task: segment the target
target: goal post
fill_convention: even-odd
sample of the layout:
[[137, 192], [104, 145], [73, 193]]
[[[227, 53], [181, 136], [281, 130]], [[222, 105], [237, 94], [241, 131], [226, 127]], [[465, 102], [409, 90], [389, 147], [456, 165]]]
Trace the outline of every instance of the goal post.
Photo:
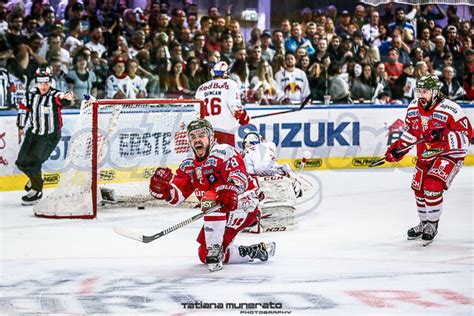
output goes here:
[[179, 162], [191, 154], [186, 135], [186, 127], [189, 122], [197, 118], [202, 101], [193, 99], [136, 99], [132, 100], [94, 100], [83, 102], [71, 139], [72, 141], [65, 160], [65, 169], [56, 188], [32, 208], [36, 216], [50, 218], [80, 218], [87, 219], [96, 218], [99, 206], [125, 203], [134, 206], [153, 201], [148, 188], [150, 178], [158, 166], [167, 166], [173, 169], [177, 168]]

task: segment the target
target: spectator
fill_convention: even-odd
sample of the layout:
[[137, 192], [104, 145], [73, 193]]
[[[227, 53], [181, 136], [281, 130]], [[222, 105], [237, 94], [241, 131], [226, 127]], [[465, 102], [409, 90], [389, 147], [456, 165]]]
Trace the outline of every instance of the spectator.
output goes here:
[[50, 33], [53, 29], [53, 26], [55, 22], [56, 17], [54, 11], [50, 8], [48, 8], [43, 10], [42, 14], [42, 18], [44, 22], [44, 24], [38, 27], [38, 31], [40, 32], [42, 36], [47, 37], [48, 37]]
[[374, 64], [377, 86], [377, 91], [376, 95], [380, 98], [380, 96], [383, 92], [386, 95], [391, 96], [391, 92], [387, 78], [388, 76], [385, 70], [385, 64], [382, 62], [377, 62]]
[[19, 45], [28, 43], [28, 39], [26, 36], [22, 34], [23, 22], [23, 16], [19, 14], [12, 13], [10, 16], [9, 23], [8, 22], [9, 27], [8, 31], [6, 35], [7, 40], [10, 46], [14, 49]]
[[256, 75], [252, 79], [250, 85], [256, 99], [257, 103], [262, 104], [275, 104], [281, 101], [284, 95], [282, 91], [278, 87], [273, 77], [272, 69], [269, 62], [265, 59], [261, 59], [257, 67]]
[[194, 94], [199, 87], [205, 81], [205, 77], [203, 74], [203, 70], [201, 66], [201, 63], [199, 59], [195, 57], [190, 57], [187, 61], [187, 66], [185, 72], [186, 75], [188, 79], [189, 89]]
[[275, 50], [271, 48], [271, 40], [272, 36], [270, 32], [268, 30], [264, 30], [261, 35], [260, 37], [262, 54], [262, 58], [266, 60], [267, 60], [270, 64], [275, 54]]
[[87, 56], [81, 53], [76, 55], [73, 60], [74, 64], [74, 68], [70, 71], [68, 73], [65, 78], [68, 84], [68, 90], [73, 91], [76, 99], [75, 100], [74, 106], [79, 108], [85, 96], [89, 96], [97, 97], [97, 78], [94, 72], [89, 70], [88, 67]]
[[60, 57], [55, 57], [57, 58], [53, 58], [48, 62], [51, 66], [52, 71], [51, 75], [52, 83], [52, 87], [60, 91], [68, 91], [68, 85], [66, 79], [66, 74], [62, 69], [62, 65]]
[[381, 43], [379, 37], [380, 36], [379, 31], [379, 20], [380, 22], [379, 13], [376, 11], [372, 11], [371, 15], [370, 16], [370, 22], [366, 24], [364, 24], [361, 28], [361, 30], [363, 34], [365, 43], [369, 45], [373, 45], [380, 46]]
[[147, 86], [148, 80], [147, 78], [142, 78], [141, 76], [137, 75], [137, 72], [139, 68], [139, 64], [137, 60], [135, 59], [130, 59], [127, 63], [127, 73], [129, 77], [136, 96], [136, 98], [145, 98], [149, 95], [148, 94], [146, 86]]
[[414, 97], [414, 93], [416, 84], [416, 81], [414, 77], [414, 65], [411, 61], [404, 65], [403, 72], [397, 79], [394, 86], [392, 90], [392, 98], [397, 100], [401, 100], [405, 104], [409, 103]]
[[296, 67], [296, 59], [294, 54], [288, 51], [285, 56], [285, 68], [281, 70], [275, 74], [275, 80], [280, 90], [282, 90], [285, 96], [285, 102], [292, 102], [301, 103], [310, 94], [309, 85], [306, 74], [301, 70]]
[[38, 53], [38, 55], [47, 59], [47, 61], [51, 55], [59, 54], [62, 62], [62, 70], [66, 73], [68, 72], [70, 65], [70, 60], [71, 60], [69, 52], [66, 49], [62, 48], [62, 43], [63, 39], [58, 31], [49, 33], [51, 34], [48, 37], [48, 45], [42, 47]]
[[391, 89], [392, 89], [394, 85], [397, 78], [402, 74], [403, 70], [403, 64], [398, 61], [399, 53], [398, 49], [396, 48], [392, 48], [390, 49], [389, 49], [387, 62], [385, 62], [385, 66], [386, 72], [388, 76], [388, 81]]
[[167, 95], [170, 96], [174, 96], [178, 95], [180, 96], [185, 95], [189, 95], [192, 93], [189, 89], [189, 84], [188, 79], [184, 73], [182, 64], [179, 62], [173, 62], [170, 73], [168, 77], [168, 81], [167, 88], [168, 86]]
[[419, 9], [417, 18], [418, 22], [419, 23], [423, 24], [427, 24], [429, 20], [441, 20], [445, 18], [446, 14], [444, 10], [437, 4], [435, 4], [435, 5], [437, 9], [438, 13], [434, 13], [433, 10], [433, 6], [432, 4], [429, 4], [425, 5], [421, 5]]
[[327, 18], [324, 27], [324, 29], [328, 42], [331, 42], [334, 37], [337, 36], [335, 29], [335, 25], [333, 20], [331, 18]]
[[81, 20], [76, 18], [77, 19], [71, 19], [69, 22], [69, 35], [65, 40], [63, 48], [67, 50], [68, 51], [70, 55], [74, 55], [75, 51], [79, 46], [83, 46], [84, 44], [83, 40], [81, 40], [81, 35], [83, 31], [82, 26]]
[[299, 60], [297, 64], [297, 68], [298, 68], [305, 72], [308, 77], [309, 68], [311, 63], [309, 57], [310, 56], [304, 55]]
[[[443, 73], [443, 70], [447, 67], [453, 67], [453, 56], [449, 53], [443, 56], [443, 64], [434, 70], [434, 74], [439, 77], [442, 77]], [[454, 75], [455, 79], [457, 77], [457, 73], [455, 68], [453, 68]]]
[[339, 21], [336, 27], [336, 34], [341, 37], [342, 37], [349, 34], [349, 26], [351, 22], [351, 18], [350, 14], [347, 10], [343, 10], [339, 19]]
[[324, 101], [324, 96], [329, 94], [329, 84], [327, 76], [327, 73], [321, 63], [314, 62], [310, 67], [308, 71], [308, 75], [307, 76], [312, 96], [312, 100], [319, 101]]
[[89, 34], [90, 42], [89, 42], [85, 45], [92, 51], [97, 51], [100, 57], [107, 51], [106, 47], [102, 44], [103, 40], [103, 32], [102, 27], [97, 25], [98, 26], [91, 27]]
[[328, 53], [331, 57], [332, 60], [342, 60], [343, 56], [344, 58], [344, 53], [345, 53], [341, 45], [341, 38], [337, 35], [333, 37], [330, 43], [330, 45], [328, 49]]
[[348, 84], [341, 74], [341, 67], [339, 63], [335, 62], [330, 64], [328, 69], [329, 85], [329, 93], [331, 100], [335, 103], [352, 103], [350, 97], [349, 88]]
[[365, 7], [361, 4], [360, 4], [355, 7], [354, 15], [352, 21], [353, 22], [357, 24], [359, 30], [367, 21], [366, 16], [366, 12]]
[[277, 29], [278, 30], [274, 30], [272, 34], [272, 40], [271, 49], [275, 50], [275, 52], [279, 50], [283, 52], [284, 53], [285, 46], [284, 45], [284, 36], [282, 31]]
[[107, 78], [106, 83], [106, 97], [110, 99], [135, 99], [136, 97], [132, 84], [131, 80], [125, 72], [125, 60], [120, 56], [113, 59], [113, 73]]
[[248, 60], [249, 78], [253, 78], [256, 74], [257, 69], [258, 65], [262, 59], [262, 50], [260, 46], [256, 45], [251, 51], [250, 59]]
[[183, 53], [183, 57], [186, 59], [188, 58], [193, 50], [193, 39], [191, 30], [187, 27], [183, 27], [181, 30], [181, 39], [180, 43], [182, 48]]
[[277, 52], [274, 57], [271, 64], [273, 73], [275, 74], [284, 69], [285, 65], [285, 55], [281, 52]]
[[449, 66], [444, 68], [443, 73], [442, 81], [443, 85], [441, 88], [441, 92], [449, 99], [453, 101], [462, 100], [466, 93], [463, 88], [459, 81], [454, 78], [454, 68]]
[[311, 59], [315, 53], [315, 50], [312, 45], [310, 40], [307, 39], [302, 36], [302, 32], [301, 25], [298, 23], [293, 23], [292, 26], [292, 36], [285, 41], [285, 46], [286, 52], [288, 52], [295, 53], [295, 52], [298, 47], [302, 47], [306, 48], [308, 55], [309, 55]]
[[146, 39], [146, 35], [144, 31], [142, 30], [136, 30], [133, 34], [130, 42], [130, 46], [128, 50], [130, 58], [135, 58], [138, 52], [143, 49], [145, 48]]
[[455, 26], [451, 25], [447, 27], [447, 35], [446, 46], [448, 50], [452, 55], [457, 65], [461, 62], [460, 58], [462, 57], [461, 51], [462, 47], [462, 43], [461, 42], [458, 38], [457, 32], [457, 28]]
[[430, 36], [430, 29], [427, 27], [425, 27], [421, 29], [420, 34], [420, 38], [416, 40], [414, 46], [413, 45], [413, 49], [420, 48], [427, 51], [427, 52], [432, 51], [435, 49], [435, 44], [431, 41]]
[[206, 47], [205, 49], [205, 35], [199, 32], [196, 32], [193, 39], [194, 47], [194, 56], [200, 60], [201, 64], [202, 64], [206, 61], [207, 61], [208, 56], [208, 52]]
[[240, 32], [236, 32], [238, 33], [233, 34], [233, 47], [234, 45], [235, 49], [240, 48], [246, 48], [246, 44], [245, 43], [243, 34]]
[[221, 51], [220, 50], [221, 55], [221, 59], [224, 61], [231, 67], [231, 66], [235, 60], [233, 54], [233, 39], [231, 35], [229, 34], [225, 34], [221, 37], [220, 41], [220, 45]]
[[416, 37], [416, 32], [415, 28], [411, 23], [406, 21], [405, 18], [405, 12], [403, 8], [400, 7], [396, 9], [395, 14], [395, 20], [392, 22], [388, 24], [388, 30], [391, 34], [393, 32], [395, 28], [397, 28], [401, 31], [402, 31], [406, 29], [410, 31], [413, 37]]
[[38, 27], [38, 21], [35, 15], [29, 15], [24, 19], [24, 23], [25, 27], [22, 33], [27, 37], [29, 37], [34, 34], [40, 34], [37, 29]]
[[415, 65], [415, 69], [414, 74], [415, 79], [417, 79], [421, 78], [426, 75], [429, 74], [429, 69], [427, 63], [424, 61], [420, 61]]
[[286, 18], [281, 22], [280, 29], [283, 35], [284, 40], [288, 39], [291, 35], [291, 24], [289, 19], [287, 18]]
[[245, 55], [241, 48], [239, 55], [241, 56], [236, 56], [236, 59], [230, 71], [229, 78], [237, 82], [241, 92], [241, 97], [242, 103], [246, 103], [248, 96], [248, 91], [250, 90], [249, 75], [249, 71], [246, 59], [246, 55]]
[[260, 46], [260, 37], [262, 33], [262, 31], [258, 28], [253, 28], [251, 31], [250, 35], [250, 39], [246, 44], [247, 47], [252, 48], [257, 45]]
[[[316, 23], [311, 21], [312, 22], [308, 22], [306, 25], [304, 34], [306, 38], [310, 39], [314, 38], [313, 37], [316, 33]], [[323, 28], [324, 30], [324, 27]]]
[[437, 35], [434, 41], [435, 45], [435, 49], [430, 55], [433, 62], [433, 66], [435, 69], [439, 67], [443, 64], [443, 58], [447, 53], [448, 55], [449, 51], [445, 44], [446, 44], [446, 40], [445, 39], [442, 35]]

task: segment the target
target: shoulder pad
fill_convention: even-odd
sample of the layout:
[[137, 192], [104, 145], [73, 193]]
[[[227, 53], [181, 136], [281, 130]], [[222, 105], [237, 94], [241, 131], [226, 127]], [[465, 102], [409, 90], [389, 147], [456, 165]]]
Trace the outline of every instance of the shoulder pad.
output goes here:
[[188, 168], [194, 168], [194, 159], [192, 158], [187, 158], [183, 160], [180, 165], [179, 168], [180, 169], [183, 171], [184, 171]]
[[464, 112], [460, 106], [455, 102], [452, 101], [448, 99], [444, 99], [443, 101], [436, 106], [434, 110], [441, 111], [450, 115], [453, 117], [454, 121], [457, 121], [465, 116]]
[[213, 156], [220, 159], [227, 160], [236, 155], [236, 153], [237, 153], [233, 147], [227, 144], [215, 144], [212, 149], [210, 153], [210, 157], [211, 155]]

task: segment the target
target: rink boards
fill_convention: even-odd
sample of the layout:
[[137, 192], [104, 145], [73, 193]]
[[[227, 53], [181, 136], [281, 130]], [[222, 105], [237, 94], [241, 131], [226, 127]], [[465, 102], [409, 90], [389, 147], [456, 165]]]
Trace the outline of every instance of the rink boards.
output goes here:
[[[404, 124], [405, 106], [368, 105], [309, 106], [303, 110], [251, 120], [251, 124], [241, 127], [235, 131], [239, 145], [242, 138], [247, 131], [257, 131], [266, 139], [276, 143], [280, 162], [288, 162], [295, 168], [300, 167], [302, 151], [310, 151], [312, 156], [305, 168], [311, 170], [364, 168], [383, 155], [387, 146], [400, 137]], [[181, 130], [178, 123], [166, 126], [147, 124], [120, 127], [113, 136], [114, 142], [110, 152], [115, 154], [107, 157], [117, 169], [107, 168], [102, 171], [106, 176], [107, 180], [112, 182], [129, 181], [129, 175], [133, 173], [134, 181], [139, 181], [144, 178], [148, 178], [156, 166], [166, 164], [176, 169], [177, 162], [189, 155], [178, 140], [178, 135]], [[0, 113], [1, 128], [0, 133], [0, 191], [23, 189], [26, 178], [18, 171], [14, 163], [19, 149], [15, 111]], [[55, 186], [59, 181], [61, 174], [71, 166], [65, 166], [65, 158], [74, 138], [74, 127], [79, 115], [77, 110], [63, 110], [64, 126], [61, 141], [44, 166], [46, 187]], [[296, 110], [299, 106], [272, 106], [270, 107], [247, 107], [250, 117], [292, 109]], [[413, 150], [400, 162], [396, 164], [387, 163], [380, 167], [412, 167], [416, 161]], [[474, 105], [463, 105], [464, 110], [472, 123], [474, 117]], [[465, 165], [474, 165], [474, 147], [471, 146]], [[114, 157], [121, 157], [117, 161]], [[141, 162], [136, 165], [135, 160]]]

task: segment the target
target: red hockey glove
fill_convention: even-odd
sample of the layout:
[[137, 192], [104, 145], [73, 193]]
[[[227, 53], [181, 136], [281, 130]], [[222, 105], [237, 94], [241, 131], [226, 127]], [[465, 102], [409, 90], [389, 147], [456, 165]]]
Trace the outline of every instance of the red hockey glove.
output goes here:
[[171, 186], [169, 183], [173, 176], [172, 170], [168, 168], [164, 168], [158, 167], [155, 171], [154, 175], [151, 177], [149, 189], [152, 196], [158, 199], [164, 200], [168, 200], [171, 195]]
[[235, 210], [238, 206], [238, 189], [235, 185], [229, 183], [218, 186], [215, 190], [217, 194], [217, 202], [222, 204], [221, 211], [224, 212], [230, 212]]
[[386, 160], [389, 162], [397, 162], [401, 160], [406, 153], [407, 152], [396, 152], [402, 148], [402, 145], [400, 141], [396, 141], [389, 146], [385, 154]]
[[441, 127], [443, 128], [431, 128], [424, 133], [423, 132], [423, 137], [425, 141], [430, 143], [433, 142], [442, 141], [446, 139], [449, 132], [450, 131], [446, 128]]
[[242, 109], [244, 110], [240, 110], [236, 112], [235, 113], [235, 117], [238, 121], [240, 125], [245, 125], [249, 123], [250, 119], [249, 115], [247, 114], [246, 110]]
[[210, 208], [214, 207], [217, 203], [217, 194], [215, 191], [211, 190], [207, 191], [206, 191], [201, 199], [201, 210], [204, 211], [208, 210]]

